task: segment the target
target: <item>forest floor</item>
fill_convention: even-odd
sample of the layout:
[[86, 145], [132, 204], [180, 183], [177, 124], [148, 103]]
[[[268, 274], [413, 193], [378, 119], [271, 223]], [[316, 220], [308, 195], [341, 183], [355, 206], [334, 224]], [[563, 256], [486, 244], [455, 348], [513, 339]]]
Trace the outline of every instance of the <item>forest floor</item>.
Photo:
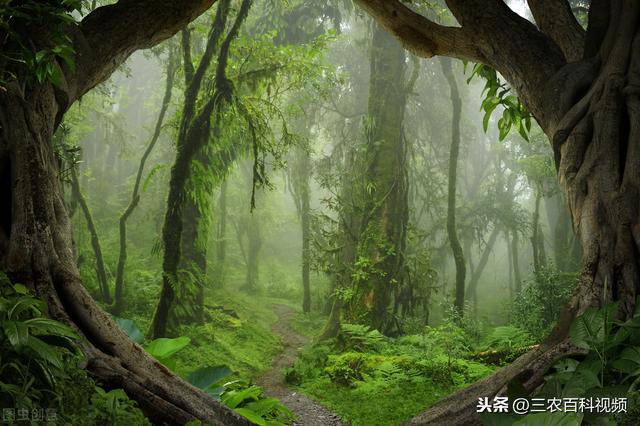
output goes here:
[[331, 412], [313, 400], [288, 387], [284, 381], [283, 369], [293, 364], [297, 358], [298, 350], [308, 342], [308, 338], [297, 333], [290, 327], [296, 312], [293, 308], [285, 305], [278, 304], [273, 306], [273, 310], [277, 314], [278, 319], [272, 328], [273, 333], [282, 339], [283, 350], [281, 354], [277, 356], [270, 370], [265, 373], [257, 379], [257, 384], [262, 387], [267, 395], [277, 398], [295, 414], [297, 419], [294, 425], [307, 426], [340, 426], [344, 425], [337, 414]]

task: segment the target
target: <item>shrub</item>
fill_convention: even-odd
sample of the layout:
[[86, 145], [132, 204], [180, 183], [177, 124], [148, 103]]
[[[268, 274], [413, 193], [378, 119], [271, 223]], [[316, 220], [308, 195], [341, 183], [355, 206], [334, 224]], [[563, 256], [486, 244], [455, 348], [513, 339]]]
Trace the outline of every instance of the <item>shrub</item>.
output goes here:
[[573, 291], [577, 278], [576, 274], [561, 273], [555, 266], [550, 265], [536, 274], [533, 279], [526, 283], [513, 302], [510, 308], [511, 321], [526, 331], [538, 341], [543, 340], [558, 320], [561, 310], [569, 299]]

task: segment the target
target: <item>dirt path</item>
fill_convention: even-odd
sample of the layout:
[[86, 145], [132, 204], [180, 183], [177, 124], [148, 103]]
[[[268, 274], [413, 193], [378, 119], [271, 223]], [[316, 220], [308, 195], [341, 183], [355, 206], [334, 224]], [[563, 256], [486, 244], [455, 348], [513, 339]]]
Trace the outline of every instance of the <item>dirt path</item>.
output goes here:
[[295, 310], [285, 305], [274, 305], [273, 309], [279, 318], [272, 328], [273, 332], [281, 337], [284, 351], [275, 359], [273, 367], [257, 380], [257, 384], [264, 389], [267, 395], [277, 398], [295, 414], [298, 420], [293, 424], [303, 426], [340, 426], [344, 425], [336, 414], [329, 411], [311, 399], [289, 388], [284, 382], [283, 369], [292, 365], [297, 357], [298, 350], [304, 346], [308, 339], [298, 334], [290, 327], [290, 323], [295, 314]]

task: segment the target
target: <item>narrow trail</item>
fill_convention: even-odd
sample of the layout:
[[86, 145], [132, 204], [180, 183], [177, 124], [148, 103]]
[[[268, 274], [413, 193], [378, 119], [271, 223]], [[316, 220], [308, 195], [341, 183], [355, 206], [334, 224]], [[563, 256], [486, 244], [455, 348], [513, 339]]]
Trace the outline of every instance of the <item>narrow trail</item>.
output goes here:
[[295, 314], [295, 310], [285, 305], [274, 305], [273, 309], [279, 318], [272, 328], [274, 333], [281, 337], [283, 346], [283, 351], [275, 360], [270, 370], [257, 379], [257, 384], [263, 388], [268, 396], [277, 398], [296, 415], [297, 420], [293, 425], [306, 426], [345, 426], [336, 414], [329, 411], [311, 399], [289, 388], [284, 381], [283, 369], [292, 365], [297, 357], [298, 350], [306, 344], [309, 339], [296, 333], [290, 326], [292, 320]]

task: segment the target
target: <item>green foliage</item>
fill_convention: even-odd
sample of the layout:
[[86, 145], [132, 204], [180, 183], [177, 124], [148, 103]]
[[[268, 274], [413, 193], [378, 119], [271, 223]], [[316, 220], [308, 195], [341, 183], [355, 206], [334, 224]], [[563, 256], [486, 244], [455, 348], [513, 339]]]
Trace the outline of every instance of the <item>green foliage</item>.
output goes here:
[[[29, 83], [39, 83], [50, 82], [57, 86], [62, 85], [62, 78], [61, 69], [58, 62], [61, 61], [73, 70], [75, 65], [74, 58], [75, 52], [72, 47], [72, 43], [65, 31], [66, 27], [76, 24], [72, 12], [82, 12], [82, 0], [67, 0], [51, 2], [28, 0], [19, 2], [1, 2], [0, 7], [0, 29], [3, 35], [2, 46], [2, 52], [3, 64], [0, 68], [0, 89], [16, 79]], [[43, 45], [42, 40], [38, 40], [32, 34], [41, 34], [43, 30], [47, 32], [47, 43]]]
[[150, 342], [144, 347], [147, 352], [170, 369], [174, 370], [176, 366], [176, 361], [172, 357], [174, 354], [188, 346], [191, 340], [188, 336], [181, 336], [177, 338], [159, 338]]
[[[537, 397], [555, 398], [570, 397], [576, 398], [619, 397], [630, 397], [631, 404], [627, 413], [614, 415], [610, 413], [584, 412], [584, 418], [567, 418], [562, 412], [548, 413], [544, 416], [532, 414], [526, 416], [516, 424], [539, 424], [543, 425], [568, 424], [616, 424], [615, 420], [620, 420], [621, 424], [632, 424], [640, 419], [633, 404], [638, 398], [637, 386], [640, 381], [640, 333], [640, 308], [637, 308], [632, 318], [622, 323], [615, 320], [618, 310], [618, 303], [610, 303], [599, 309], [589, 308], [574, 320], [570, 328], [570, 338], [575, 345], [585, 350], [586, 354], [578, 359], [567, 357], [556, 362], [551, 373], [546, 376], [544, 385], [533, 395]], [[483, 422], [488, 425], [496, 424], [498, 420], [489, 415]]]
[[135, 323], [135, 322], [129, 319], [114, 317], [116, 323], [127, 335], [132, 340], [137, 343], [141, 343], [145, 340], [145, 336], [143, 334], [139, 329]]
[[524, 140], [529, 141], [529, 136], [531, 129], [531, 115], [520, 101], [518, 97], [511, 94], [511, 88], [505, 83], [501, 81], [495, 69], [483, 64], [474, 64], [471, 74], [467, 81], [469, 83], [473, 78], [477, 76], [485, 80], [485, 85], [483, 91], [485, 98], [481, 105], [481, 110], [484, 111], [483, 128], [486, 133], [491, 116], [498, 106], [503, 106], [503, 111], [502, 116], [498, 121], [499, 137], [500, 141], [504, 140], [513, 127]]
[[351, 350], [363, 352], [366, 351], [373, 351], [377, 350], [385, 343], [386, 339], [378, 330], [372, 329], [370, 327], [358, 324], [351, 324], [345, 323], [341, 325], [340, 332], [338, 336], [338, 341], [343, 350]]
[[326, 341], [321, 344], [306, 348], [302, 351], [292, 367], [285, 369], [285, 377], [288, 383], [296, 385], [303, 391], [321, 400], [323, 404], [354, 425], [380, 425], [399, 424], [421, 411], [432, 403], [456, 389], [473, 382], [489, 374], [492, 368], [464, 358], [469, 354], [466, 333], [461, 329], [452, 324], [435, 328], [426, 329], [424, 334], [405, 336], [396, 339], [384, 338], [366, 344], [368, 328], [358, 325], [346, 324], [351, 334], [356, 336], [355, 343], [347, 348], [344, 343], [344, 336]]
[[121, 389], [106, 391], [96, 385], [86, 374], [76, 366], [82, 359], [76, 343], [78, 336], [66, 325], [44, 317], [46, 306], [42, 301], [30, 295], [26, 288], [19, 284], [11, 284], [5, 275], [0, 274], [0, 406], [5, 408], [50, 410], [61, 424], [107, 424], [120, 426], [149, 425], [148, 421]]
[[265, 397], [261, 388], [243, 381], [236, 381], [225, 384], [225, 390], [222, 396], [222, 402], [227, 406], [256, 424], [262, 426], [283, 426], [292, 422], [295, 418], [292, 412], [276, 399], [274, 398]]
[[233, 373], [227, 366], [218, 366], [214, 367], [202, 367], [189, 374], [186, 378], [187, 382], [219, 399], [220, 396], [224, 390], [224, 386], [220, 386], [220, 382], [229, 376]]
[[50, 395], [55, 389], [59, 378], [65, 376], [65, 364], [79, 353], [75, 343], [76, 335], [70, 328], [58, 322], [45, 318], [46, 307], [42, 301], [30, 295], [26, 288], [19, 284], [12, 285], [5, 276], [0, 276], [2, 282], [0, 288], [0, 346], [2, 350], [0, 357], [0, 388], [2, 392], [1, 406], [8, 407], [36, 408], [50, 402]]
[[482, 344], [483, 350], [502, 350], [509, 351], [529, 346], [535, 343], [535, 339], [526, 331], [513, 325], [495, 327], [483, 340]]
[[510, 306], [511, 323], [516, 324], [531, 335], [537, 341], [544, 339], [558, 319], [562, 308], [570, 298], [576, 283], [576, 274], [561, 273], [553, 264], [542, 268], [531, 280], [527, 281]]

